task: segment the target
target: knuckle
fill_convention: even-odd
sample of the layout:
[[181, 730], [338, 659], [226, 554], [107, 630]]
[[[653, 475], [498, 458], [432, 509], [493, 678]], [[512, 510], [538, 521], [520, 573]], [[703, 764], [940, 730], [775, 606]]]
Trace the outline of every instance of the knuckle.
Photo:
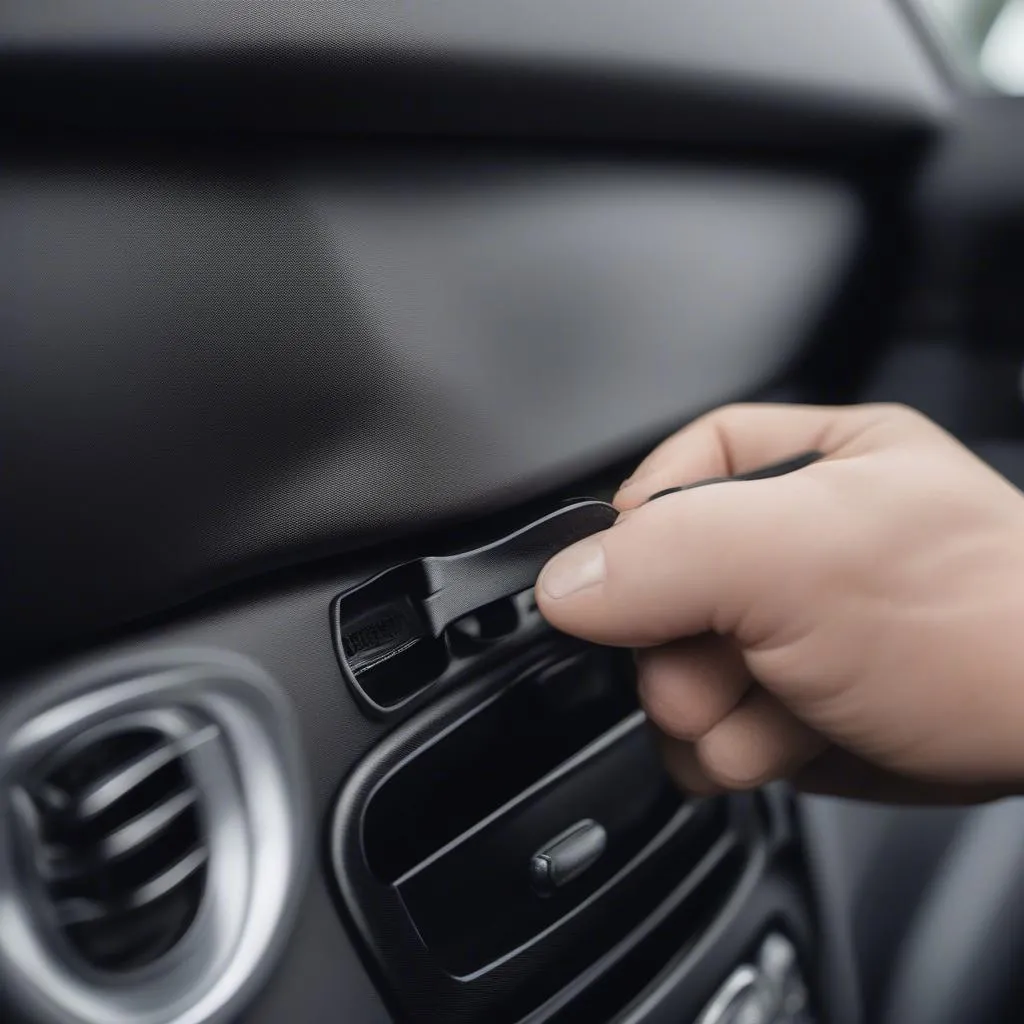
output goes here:
[[870, 415], [898, 425], [915, 426], [920, 426], [930, 422], [926, 416], [916, 409], [906, 404], [898, 402], [881, 402], [868, 405], [862, 408]]
[[695, 738], [687, 717], [683, 712], [672, 686], [667, 684], [654, 673], [641, 673], [638, 690], [641, 704], [649, 719], [670, 737], [681, 740], [690, 740]]
[[758, 407], [755, 403], [745, 402], [732, 402], [721, 406], [701, 416], [698, 421], [710, 425], [721, 425], [728, 422], [732, 422], [743, 418]]
[[646, 665], [642, 663], [638, 669], [638, 690], [641, 704], [649, 719], [666, 734], [676, 739], [692, 742], [707, 734], [722, 717], [714, 693], [701, 686], [692, 685], [694, 681], [665, 670], [668, 666]]
[[770, 766], [763, 763], [758, 759], [743, 755], [726, 747], [713, 746], [705, 743], [697, 743], [697, 753], [703, 772], [712, 783], [724, 789], [736, 791], [742, 791], [756, 788], [768, 781], [771, 776]]

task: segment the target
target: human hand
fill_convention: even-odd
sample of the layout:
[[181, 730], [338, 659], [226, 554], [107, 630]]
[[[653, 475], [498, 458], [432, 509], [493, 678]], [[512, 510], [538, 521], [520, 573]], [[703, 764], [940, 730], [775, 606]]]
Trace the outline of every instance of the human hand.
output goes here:
[[[811, 790], [880, 798], [969, 800], [1018, 791], [1024, 779], [1024, 496], [931, 421], [901, 406], [839, 408], [750, 405], [721, 408], [668, 439], [646, 459], [614, 499], [621, 516], [611, 529], [564, 550], [546, 565], [535, 590], [540, 611], [558, 629], [599, 643], [635, 647], [641, 701], [663, 737], [667, 766], [682, 787], [700, 794], [747, 788], [784, 776]], [[717, 483], [644, 502], [665, 488], [749, 471], [814, 448], [825, 458], [792, 474], [761, 480]]]

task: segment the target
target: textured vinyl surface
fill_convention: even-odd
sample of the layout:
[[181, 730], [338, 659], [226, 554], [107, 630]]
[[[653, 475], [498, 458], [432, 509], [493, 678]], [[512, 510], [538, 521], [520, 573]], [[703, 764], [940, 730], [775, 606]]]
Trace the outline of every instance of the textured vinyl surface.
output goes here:
[[607, 463], [707, 407], [746, 393], [778, 372], [806, 338], [843, 276], [858, 237], [860, 213], [849, 193], [828, 184], [662, 166], [418, 161], [393, 158], [309, 164], [279, 160], [259, 175], [224, 164], [7, 168], [0, 179], [0, 332], [0, 436], [5, 497], [0, 510], [7, 562], [0, 577], [0, 612], [9, 649], [45, 645], [125, 621], [269, 567], [340, 551], [526, 499]]

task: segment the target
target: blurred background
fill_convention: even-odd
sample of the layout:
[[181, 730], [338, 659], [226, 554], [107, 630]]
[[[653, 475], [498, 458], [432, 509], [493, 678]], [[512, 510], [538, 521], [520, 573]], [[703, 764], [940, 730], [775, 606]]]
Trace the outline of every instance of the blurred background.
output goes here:
[[1024, 95], [1024, 5], [1018, 0], [912, 0], [932, 27], [936, 37], [959, 66], [980, 84], [1010, 95]]

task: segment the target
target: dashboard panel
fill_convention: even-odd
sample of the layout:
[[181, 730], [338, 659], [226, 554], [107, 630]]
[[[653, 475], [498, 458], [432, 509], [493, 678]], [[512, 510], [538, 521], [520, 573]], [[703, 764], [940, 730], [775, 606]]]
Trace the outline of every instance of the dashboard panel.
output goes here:
[[346, 156], [248, 164], [185, 161], [8, 166], [0, 180], [0, 225], [13, 242], [0, 283], [0, 314], [7, 343], [0, 354], [0, 370], [8, 392], [0, 411], [9, 498], [0, 513], [11, 544], [0, 602], [13, 645], [49, 645], [114, 626], [244, 577], [522, 502], [627, 455], [705, 408], [763, 387], [782, 373], [823, 318], [857, 252], [864, 221], [856, 198], [844, 184], [798, 176], [592, 160], [460, 160], [354, 151]]

